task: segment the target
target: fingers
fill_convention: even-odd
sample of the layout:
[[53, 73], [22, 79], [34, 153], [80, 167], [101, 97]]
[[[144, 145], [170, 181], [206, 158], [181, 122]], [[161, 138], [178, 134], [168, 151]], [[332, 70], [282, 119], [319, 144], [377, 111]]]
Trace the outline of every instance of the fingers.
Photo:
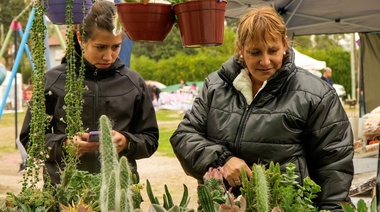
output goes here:
[[246, 174], [249, 179], [252, 175], [251, 170], [245, 162], [246, 161], [239, 159], [241, 158], [233, 157], [227, 161], [223, 167], [226, 171], [223, 177], [228, 181], [229, 185], [233, 187], [240, 186], [242, 185], [241, 179], [243, 170], [243, 168]]

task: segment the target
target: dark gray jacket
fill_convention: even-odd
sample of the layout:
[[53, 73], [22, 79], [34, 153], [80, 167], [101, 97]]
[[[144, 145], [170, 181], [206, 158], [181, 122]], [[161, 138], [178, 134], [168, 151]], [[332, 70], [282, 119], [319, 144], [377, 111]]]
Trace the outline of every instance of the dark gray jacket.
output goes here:
[[[145, 82], [139, 74], [129, 69], [118, 58], [113, 66], [106, 70], [99, 70], [86, 62], [85, 81], [84, 79], [85, 90], [83, 95], [84, 101], [82, 116], [83, 124], [83, 128], [87, 131], [99, 130], [99, 119], [102, 114], [106, 115], [113, 122], [113, 129], [125, 135], [131, 143], [130, 149], [122, 151], [119, 156], [126, 156], [130, 164], [132, 171], [137, 174], [137, 165], [135, 160], [149, 157], [157, 150], [159, 134], [155, 113]], [[51, 149], [49, 153], [49, 158], [45, 163], [52, 180], [53, 185], [60, 182], [59, 169], [65, 168], [62, 159], [65, 153], [62, 147], [62, 143], [67, 137], [65, 133], [66, 125], [61, 119], [66, 120], [64, 105], [66, 73], [66, 62], [47, 71], [45, 86], [46, 110], [47, 114], [53, 116], [46, 134], [45, 147]], [[91, 173], [99, 173], [100, 169], [99, 152], [85, 153], [80, 159], [77, 169], [88, 171]], [[24, 146], [28, 147], [29, 137], [29, 124], [32, 117], [28, 109], [20, 135], [20, 139]]]
[[266, 84], [251, 101], [245, 94], [244, 87], [252, 88], [247, 85], [243, 86], [235, 81], [243, 68], [234, 57], [225, 62], [221, 69], [211, 74], [206, 78], [202, 92], [195, 100], [192, 109], [187, 113], [170, 140], [176, 155], [186, 173], [201, 181], [203, 176], [209, 167], [223, 166], [230, 157], [235, 156], [242, 159], [250, 166], [256, 163], [267, 164], [271, 161], [280, 163], [284, 172], [286, 163], [291, 162], [297, 165], [297, 173], [302, 181], [308, 175], [323, 189], [315, 201], [320, 209], [328, 209], [332, 210], [340, 208], [340, 202], [349, 200], [348, 195], [353, 175], [353, 137], [349, 120], [335, 91], [332, 87], [307, 71], [295, 66], [293, 53], [290, 49], [282, 68], [268, 80]]

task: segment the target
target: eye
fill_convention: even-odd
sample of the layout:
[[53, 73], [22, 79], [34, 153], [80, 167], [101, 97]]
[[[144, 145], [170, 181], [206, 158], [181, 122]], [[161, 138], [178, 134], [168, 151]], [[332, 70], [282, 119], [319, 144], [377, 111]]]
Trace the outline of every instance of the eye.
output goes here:
[[106, 47], [104, 46], [97, 46], [95, 47], [99, 50], [102, 50]]
[[255, 51], [257, 50], [253, 51], [249, 51], [247, 52], [251, 55], [259, 55], [260, 53], [260, 51]]
[[114, 50], [118, 50], [119, 49], [121, 45], [119, 44], [117, 45], [115, 45], [111, 48]]
[[277, 53], [278, 51], [278, 49], [269, 49], [269, 53]]

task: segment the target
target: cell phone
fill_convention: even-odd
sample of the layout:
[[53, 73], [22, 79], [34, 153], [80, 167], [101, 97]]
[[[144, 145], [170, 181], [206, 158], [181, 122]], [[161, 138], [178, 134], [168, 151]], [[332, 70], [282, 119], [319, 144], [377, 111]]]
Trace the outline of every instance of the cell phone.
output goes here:
[[88, 142], [99, 142], [100, 131], [91, 131], [90, 133], [89, 131]]

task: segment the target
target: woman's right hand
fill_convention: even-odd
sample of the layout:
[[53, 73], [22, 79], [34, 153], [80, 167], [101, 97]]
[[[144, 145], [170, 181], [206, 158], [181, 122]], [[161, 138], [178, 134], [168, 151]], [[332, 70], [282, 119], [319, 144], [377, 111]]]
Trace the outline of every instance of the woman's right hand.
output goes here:
[[225, 172], [223, 177], [227, 180], [230, 186], [233, 187], [241, 186], [242, 174], [242, 169], [244, 168], [248, 178], [250, 179], [252, 175], [252, 172], [250, 168], [245, 162], [245, 161], [239, 158], [235, 157], [231, 157], [224, 165], [223, 168]]
[[[93, 152], [98, 150], [99, 148], [99, 142], [87, 142], [89, 134], [87, 133], [81, 133], [73, 137], [74, 151], [77, 156], [80, 157], [85, 153], [88, 152]], [[68, 139], [66, 139], [66, 145], [68, 145], [72, 142]]]

